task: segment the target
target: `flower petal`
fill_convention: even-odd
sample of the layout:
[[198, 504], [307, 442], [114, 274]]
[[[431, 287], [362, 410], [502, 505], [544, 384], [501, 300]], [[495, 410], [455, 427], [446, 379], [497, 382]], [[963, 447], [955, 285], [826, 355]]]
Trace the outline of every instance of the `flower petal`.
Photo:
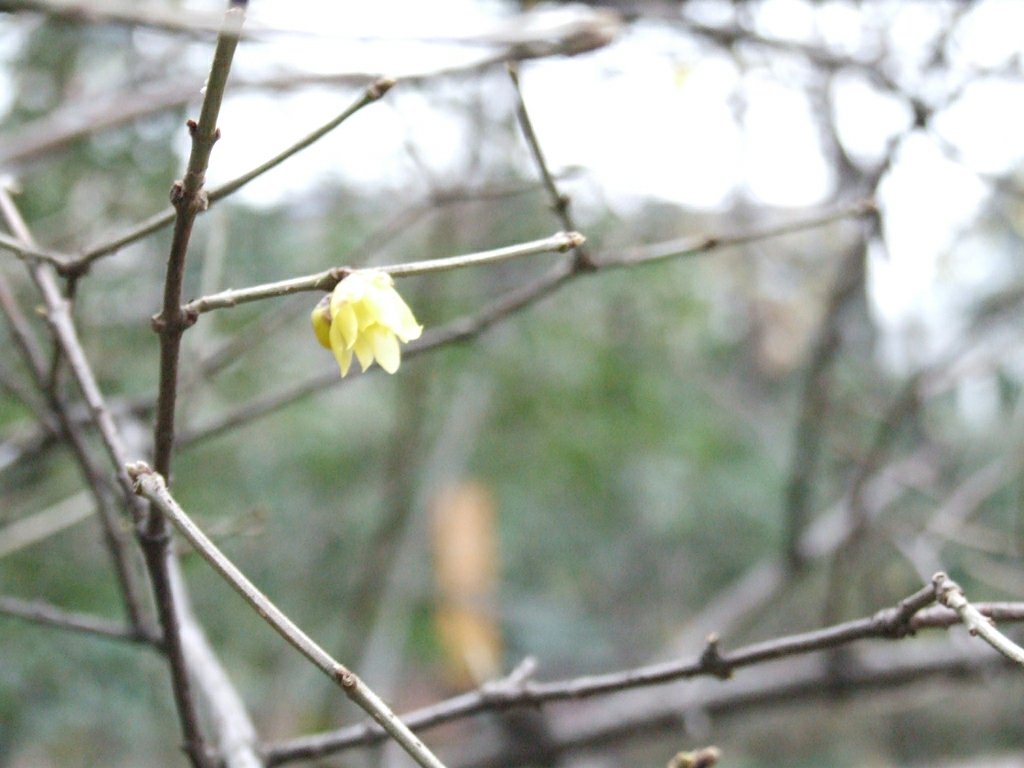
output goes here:
[[399, 369], [401, 355], [398, 340], [392, 332], [380, 326], [376, 326], [371, 329], [370, 339], [372, 343], [375, 358], [380, 366], [391, 375]]
[[349, 303], [340, 304], [334, 315], [332, 323], [332, 333], [336, 325], [338, 329], [338, 334], [346, 349], [351, 349], [359, 334], [360, 328], [359, 322], [356, 311], [353, 305]]
[[320, 344], [326, 348], [330, 349], [330, 331], [331, 323], [329, 305], [330, 307], [329, 297], [325, 296], [316, 306], [311, 314], [311, 321], [316, 337]]
[[353, 349], [364, 373], [370, 365], [372, 365], [374, 359], [373, 346], [370, 338], [370, 334], [360, 334], [356, 340]]
[[340, 347], [332, 349], [339, 366], [342, 378], [346, 376], [350, 367], [353, 355], [351, 350]]

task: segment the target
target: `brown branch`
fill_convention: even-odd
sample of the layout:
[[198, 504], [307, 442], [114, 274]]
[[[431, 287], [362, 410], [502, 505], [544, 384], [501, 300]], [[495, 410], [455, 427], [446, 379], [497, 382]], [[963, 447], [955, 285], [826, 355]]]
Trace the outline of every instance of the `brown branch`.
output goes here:
[[98, 25], [104, 24], [134, 28], [145, 28], [165, 32], [200, 37], [211, 37], [218, 32], [220, 18], [211, 14], [188, 12], [181, 8], [163, 9], [149, 2], [144, 9], [132, 3], [73, 2], [69, 0], [1, 0], [0, 12], [32, 12], [66, 23]]
[[[163, 311], [154, 322], [160, 341], [160, 371], [154, 434], [155, 462], [164, 476], [169, 476], [174, 443], [175, 411], [181, 338], [189, 323], [180, 306], [188, 246], [196, 217], [207, 205], [204, 183], [210, 155], [219, 134], [216, 124], [233, 58], [245, 16], [245, 7], [232, 2], [225, 14], [221, 32], [218, 36], [199, 119], [188, 123], [192, 146], [184, 177], [172, 185], [171, 198], [176, 216], [164, 287]], [[196, 768], [210, 768], [211, 760], [200, 726], [181, 637], [180, 618], [171, 579], [170, 531], [162, 514], [151, 506], [149, 516], [139, 530], [139, 538], [150, 573], [172, 678], [172, 686], [186, 751]]]
[[[191, 215], [194, 220], [196, 214], [206, 210], [208, 206], [234, 193], [255, 179], [276, 167], [294, 155], [310, 146], [366, 106], [380, 99], [394, 84], [394, 80], [387, 78], [378, 78], [368, 86], [357, 100], [334, 118], [257, 167], [229, 181], [205, 191], [201, 201], [192, 200], [199, 207]], [[182, 224], [181, 209], [184, 201], [180, 200], [171, 207], [143, 221], [124, 234], [115, 239], [87, 250], [77, 258], [66, 262], [62, 268], [68, 273], [79, 273], [87, 269], [93, 262], [157, 231], [173, 222], [177, 222], [176, 228]], [[199, 198], [199, 189], [188, 193]], [[177, 193], [172, 189], [172, 203]], [[209, 140], [211, 150], [215, 136]], [[210, 157], [207, 149], [206, 160]]]
[[[407, 714], [402, 719], [412, 728], [422, 730], [483, 713], [560, 701], [577, 700], [703, 676], [728, 677], [736, 670], [782, 659], [840, 647], [865, 639], [898, 640], [926, 628], [944, 628], [957, 621], [956, 614], [947, 609], [933, 610], [924, 615], [923, 609], [935, 601], [936, 589], [930, 584], [900, 602], [869, 617], [810, 632], [793, 635], [747, 646], [732, 652], [723, 652], [713, 637], [697, 659], [656, 664], [614, 673], [543, 683], [511, 677]], [[264, 751], [269, 766], [322, 757], [347, 749], [379, 743], [386, 737], [379, 727], [369, 721], [335, 731], [296, 738], [268, 746]], [[999, 611], [1006, 620], [1024, 621], [1024, 602], [994, 606], [978, 605], [980, 611]]]

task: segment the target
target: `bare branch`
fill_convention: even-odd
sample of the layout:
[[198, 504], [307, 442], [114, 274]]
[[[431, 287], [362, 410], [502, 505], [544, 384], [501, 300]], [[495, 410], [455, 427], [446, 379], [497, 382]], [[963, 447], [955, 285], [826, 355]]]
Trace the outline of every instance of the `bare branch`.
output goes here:
[[162, 477], [143, 463], [135, 463], [127, 467], [135, 482], [137, 490], [166, 516], [209, 564], [235, 589], [278, 634], [310, 661], [344, 691], [346, 695], [369, 714], [424, 768], [445, 768], [430, 751], [394, 714], [370, 688], [352, 672], [335, 660], [296, 625], [233, 564], [194, 523], [171, 496]]
[[[23, 353], [38, 390], [47, 396], [48, 404], [77, 460], [85, 480], [97, 502], [106, 545], [116, 573], [129, 619], [139, 632], [148, 632], [143, 607], [143, 588], [136, 574], [128, 549], [128, 538], [121, 525], [120, 517], [112, 502], [101, 471], [94, 460], [83, 435], [54, 387], [50, 387], [47, 371], [33, 353], [26, 339]], [[117, 470], [117, 457], [124, 455], [117, 432], [77, 336], [68, 305], [57, 286], [53, 268], [48, 264], [32, 261], [27, 264], [29, 273], [44, 301], [46, 316], [58, 348], [67, 361], [89, 407], [91, 417], [100, 433], [104, 445], [115, 464], [115, 470], [122, 479], [122, 492], [129, 491], [131, 487], [123, 470]], [[9, 226], [21, 242], [32, 244], [33, 239], [8, 190], [0, 185], [0, 210]], [[129, 495], [124, 496], [139, 520], [142, 507]], [[16, 315], [9, 318], [16, 329]], [[21, 332], [15, 329], [16, 338]]]
[[[657, 664], [609, 674], [542, 683], [532, 681], [515, 674], [475, 690], [409, 713], [402, 718], [410, 727], [422, 730], [482, 713], [608, 694], [702, 676], [729, 677], [734, 670], [776, 660], [844, 646], [865, 639], [902, 639], [923, 628], [945, 628], [956, 622], [956, 615], [947, 609], [934, 610], [924, 616], [922, 610], [935, 600], [935, 589], [928, 585], [896, 604], [869, 617], [810, 632], [788, 636], [744, 647], [730, 653], [722, 652], [714, 638], [697, 659]], [[268, 766], [321, 757], [355, 747], [379, 743], [385, 735], [374, 723], [366, 722], [331, 732], [306, 736], [272, 745], [265, 750]], [[980, 610], [1002, 611], [1004, 616], [1024, 621], [1024, 603], [995, 606], [979, 606]]]
[[[575, 232], [556, 234], [548, 238], [512, 246], [471, 254], [373, 268], [373, 271], [386, 272], [395, 277], [401, 277], [438, 272], [502, 261], [549, 252], [560, 253], [573, 248], [583, 241], [583, 236]], [[186, 314], [199, 314], [222, 308], [233, 307], [239, 304], [306, 291], [330, 291], [346, 275], [357, 270], [345, 267], [337, 267], [312, 275], [237, 290], [231, 289], [187, 303], [181, 309]]]
[[0, 614], [22, 619], [31, 622], [56, 627], [60, 629], [95, 635], [111, 639], [139, 642], [159, 646], [161, 640], [157, 636], [148, 634], [142, 630], [86, 614], [66, 611], [43, 601], [35, 600], [29, 601], [7, 596], [0, 596]]
[[[552, 208], [566, 231], [572, 232], [580, 230], [570, 212], [571, 199], [567, 196], [560, 193], [546, 160], [537, 137], [521, 91], [518, 68], [514, 62], [510, 62], [507, 68], [515, 92], [517, 104], [517, 118], [522, 131], [541, 176], [545, 188], [552, 201]], [[593, 268], [592, 259], [584, 244], [580, 244], [574, 248], [577, 262], [581, 268]]]
[[[394, 84], [394, 80], [380, 77], [368, 86], [358, 100], [348, 107], [337, 116], [259, 166], [225, 183], [206, 191], [204, 206], [200, 212], [210, 205], [228, 196], [317, 141], [364, 107], [380, 99]], [[78, 258], [67, 262], [64, 267], [69, 272], [81, 271], [88, 268], [91, 263], [157, 231], [174, 221], [178, 215], [177, 208], [171, 207], [145, 220], [115, 239], [87, 250]]]
[[932, 579], [937, 602], [955, 611], [972, 636], [978, 636], [1003, 655], [1020, 665], [1024, 665], [1024, 650], [996, 629], [992, 620], [968, 602], [961, 587], [944, 573], [939, 571]]

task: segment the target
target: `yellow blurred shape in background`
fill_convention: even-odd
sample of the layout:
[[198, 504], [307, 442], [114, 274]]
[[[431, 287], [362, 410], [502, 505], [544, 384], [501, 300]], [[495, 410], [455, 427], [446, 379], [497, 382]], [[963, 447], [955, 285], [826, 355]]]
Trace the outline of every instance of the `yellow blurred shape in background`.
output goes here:
[[495, 500], [489, 489], [481, 483], [466, 482], [450, 486], [438, 494], [432, 509], [434, 566], [437, 590], [436, 595], [435, 622], [439, 642], [444, 654], [450, 683], [459, 687], [470, 687], [500, 676], [502, 668], [503, 642], [497, 615], [498, 553]]

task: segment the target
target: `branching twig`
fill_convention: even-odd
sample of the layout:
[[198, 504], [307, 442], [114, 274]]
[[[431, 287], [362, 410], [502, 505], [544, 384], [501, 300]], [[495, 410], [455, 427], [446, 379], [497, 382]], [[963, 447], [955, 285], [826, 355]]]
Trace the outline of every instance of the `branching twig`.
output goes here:
[[257, 588], [241, 572], [192, 521], [171, 496], [162, 477], [143, 463], [135, 463], [127, 468], [135, 482], [137, 490], [167, 517], [200, 554], [256, 611], [284, 639], [301, 653], [344, 691], [346, 695], [369, 714], [424, 768], [445, 768], [442, 764], [363, 681], [333, 658], [298, 627]]
[[961, 587], [944, 573], [939, 571], [933, 578], [935, 598], [941, 604], [955, 611], [972, 636], [978, 636], [999, 652], [1016, 663], [1024, 665], [1024, 649], [1002, 634], [995, 626], [993, 621], [967, 600]]
[[[458, 256], [378, 267], [373, 270], [390, 273], [394, 278], [445, 271], [459, 268], [497, 262], [542, 253], [567, 251], [582, 243], [584, 238], [575, 232], [557, 234], [544, 239], [498, 249]], [[354, 270], [347, 267], [338, 267], [312, 275], [265, 284], [244, 289], [230, 289], [189, 302], [181, 308], [185, 314], [196, 315], [217, 309], [231, 307], [244, 303], [306, 291], [330, 291], [343, 278]]]
[[[603, 695], [702, 676], [727, 677], [735, 670], [789, 657], [840, 647], [869, 638], [897, 640], [926, 628], [945, 628], [956, 622], [956, 615], [948, 609], [922, 610], [935, 601], [935, 588], [928, 585], [896, 604], [869, 617], [810, 632], [783, 637], [728, 652], [721, 651], [716, 638], [712, 638], [702, 654], [696, 659], [658, 664], [602, 675], [541, 683], [519, 677], [488, 684], [478, 689], [409, 713], [402, 718], [410, 727], [421, 730], [486, 712]], [[378, 726], [368, 722], [331, 732], [301, 737], [270, 746], [265, 752], [269, 766], [305, 759], [313, 759], [354, 747], [379, 743], [385, 736]], [[1004, 619], [1024, 621], [1024, 603], [977, 606], [981, 612], [1000, 612]]]
[[[316, 142], [364, 107], [380, 99], [395, 83], [392, 78], [379, 78], [372, 82], [355, 102], [334, 118], [257, 167], [221, 185], [206, 190], [204, 207], [223, 199]], [[155, 232], [172, 223], [178, 215], [177, 207], [171, 207], [145, 220], [115, 239], [88, 249], [77, 258], [66, 262], [63, 268], [69, 272], [80, 272], [86, 269], [95, 261]]]

